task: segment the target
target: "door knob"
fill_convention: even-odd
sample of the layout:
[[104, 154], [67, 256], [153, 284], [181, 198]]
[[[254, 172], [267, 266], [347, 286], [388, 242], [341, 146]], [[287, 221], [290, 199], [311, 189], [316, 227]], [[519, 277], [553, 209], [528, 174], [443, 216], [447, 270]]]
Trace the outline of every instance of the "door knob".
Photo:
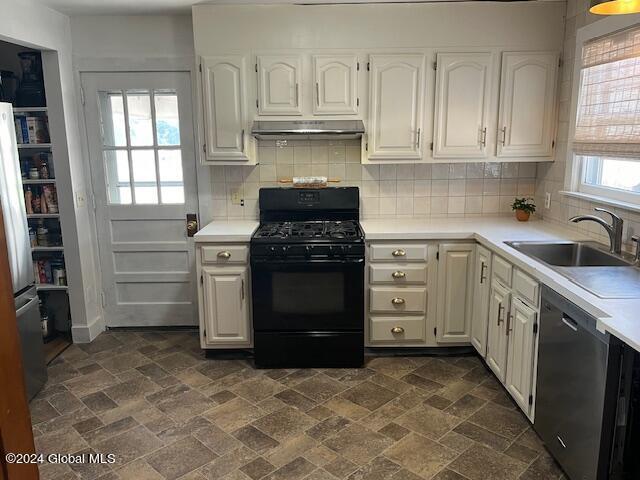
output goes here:
[[198, 225], [197, 218], [196, 214], [187, 214], [186, 217], [186, 228], [187, 236], [189, 237], [193, 237], [198, 230]]
[[391, 328], [391, 333], [395, 334], [399, 334], [404, 333], [404, 328], [398, 326]]

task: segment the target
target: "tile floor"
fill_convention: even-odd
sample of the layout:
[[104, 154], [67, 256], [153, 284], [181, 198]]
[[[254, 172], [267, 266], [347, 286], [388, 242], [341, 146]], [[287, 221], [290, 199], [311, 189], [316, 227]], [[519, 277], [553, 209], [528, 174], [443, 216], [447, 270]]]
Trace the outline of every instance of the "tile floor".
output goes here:
[[364, 369], [254, 370], [246, 360], [206, 360], [193, 333], [111, 332], [102, 334], [91, 344], [72, 346], [49, 367], [49, 382], [31, 405], [37, 451], [45, 453], [115, 453], [117, 460], [113, 465], [75, 465], [45, 464], [40, 467], [42, 479], [117, 479], [334, 480], [417, 480], [421, 479], [458, 480], [562, 479], [560, 470], [545, 451], [527, 421], [477, 357], [381, 357], [369, 359]]

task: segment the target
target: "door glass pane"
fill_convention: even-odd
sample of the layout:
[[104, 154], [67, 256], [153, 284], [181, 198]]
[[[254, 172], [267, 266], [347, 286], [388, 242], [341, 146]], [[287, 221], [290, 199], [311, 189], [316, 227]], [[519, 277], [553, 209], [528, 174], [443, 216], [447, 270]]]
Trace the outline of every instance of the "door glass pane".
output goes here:
[[103, 124], [102, 128], [103, 140], [103, 144], [107, 146], [126, 146], [126, 133], [124, 111], [123, 97], [121, 92], [99, 92], [99, 99]]
[[158, 145], [180, 145], [180, 140], [179, 117], [177, 95], [169, 93], [165, 93], [157, 90], [154, 94], [156, 121], [156, 132]]
[[150, 96], [148, 92], [133, 92], [129, 91], [127, 94], [127, 103], [129, 122], [129, 127], [131, 142], [131, 146], [150, 146], [154, 144], [153, 137], [152, 118], [151, 111]]
[[181, 150], [158, 150], [161, 197], [162, 204], [175, 203], [184, 203], [183, 170], [182, 172]]
[[135, 192], [135, 200], [136, 204], [154, 204], [158, 203], [156, 175], [154, 150], [134, 150], [131, 152], [132, 160], [133, 180]]
[[131, 204], [132, 200], [131, 195], [131, 191], [127, 150], [109, 150], [104, 152], [104, 159], [106, 168], [108, 197], [111, 204]]

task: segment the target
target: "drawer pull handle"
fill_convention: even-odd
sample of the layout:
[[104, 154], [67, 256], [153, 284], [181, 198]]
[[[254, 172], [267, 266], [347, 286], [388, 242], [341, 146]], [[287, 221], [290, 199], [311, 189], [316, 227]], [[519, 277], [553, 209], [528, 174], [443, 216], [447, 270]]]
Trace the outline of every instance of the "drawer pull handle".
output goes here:
[[391, 328], [391, 333], [394, 334], [400, 334], [404, 333], [404, 328], [398, 326]]
[[392, 299], [391, 302], [394, 305], [401, 305], [405, 304], [405, 299], [400, 297], [396, 297]]
[[399, 279], [404, 278], [406, 277], [406, 273], [402, 271], [396, 271], [392, 273], [392, 277], [395, 279]]
[[221, 251], [217, 253], [217, 257], [223, 259], [228, 259], [231, 257], [231, 253], [228, 251]]
[[406, 251], [403, 249], [398, 249], [394, 251], [393, 250], [392, 255], [395, 257], [402, 257], [406, 256]]

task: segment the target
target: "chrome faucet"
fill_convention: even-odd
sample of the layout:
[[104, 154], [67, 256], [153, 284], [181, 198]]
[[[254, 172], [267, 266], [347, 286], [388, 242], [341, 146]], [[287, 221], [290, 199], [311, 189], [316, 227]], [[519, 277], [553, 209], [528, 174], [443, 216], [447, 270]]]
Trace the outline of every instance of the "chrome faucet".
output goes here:
[[621, 254], [622, 246], [623, 220], [617, 215], [612, 212], [602, 208], [594, 208], [595, 211], [606, 213], [612, 217], [612, 223], [610, 224], [598, 216], [592, 215], [582, 215], [571, 217], [568, 221], [576, 223], [583, 221], [593, 221], [601, 225], [608, 233], [610, 240], [610, 252], [616, 254]]

